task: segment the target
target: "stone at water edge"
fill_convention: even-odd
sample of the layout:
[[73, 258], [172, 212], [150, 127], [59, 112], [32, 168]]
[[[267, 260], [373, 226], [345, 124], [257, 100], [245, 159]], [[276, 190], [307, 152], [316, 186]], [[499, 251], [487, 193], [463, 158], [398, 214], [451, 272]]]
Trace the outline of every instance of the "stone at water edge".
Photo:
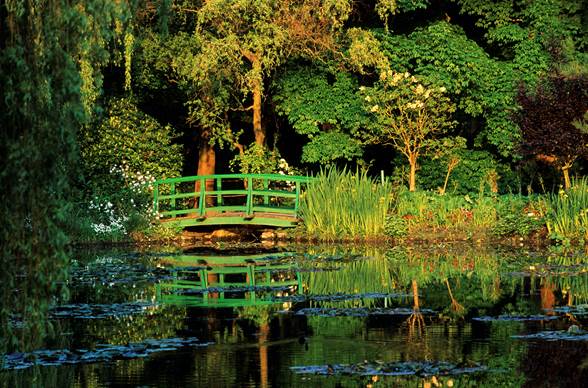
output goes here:
[[273, 240], [276, 238], [277, 234], [273, 231], [264, 231], [263, 233], [262, 231], [261, 238], [263, 240]]
[[210, 237], [213, 240], [234, 240], [239, 238], [239, 234], [228, 230], [223, 229], [219, 229], [214, 231], [213, 231]]

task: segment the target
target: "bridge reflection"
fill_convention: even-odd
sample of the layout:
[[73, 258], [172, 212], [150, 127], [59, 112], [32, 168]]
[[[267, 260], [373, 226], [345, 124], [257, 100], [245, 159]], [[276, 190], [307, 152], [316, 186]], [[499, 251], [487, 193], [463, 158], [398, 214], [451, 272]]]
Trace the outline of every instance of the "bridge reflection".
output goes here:
[[161, 262], [169, 267], [171, 278], [156, 285], [157, 300], [162, 303], [195, 307], [218, 308], [230, 308], [279, 304], [274, 298], [302, 293], [302, 279], [297, 264], [284, 262], [281, 258], [288, 256], [287, 252], [278, 255], [218, 256], [186, 255], [165, 257]]

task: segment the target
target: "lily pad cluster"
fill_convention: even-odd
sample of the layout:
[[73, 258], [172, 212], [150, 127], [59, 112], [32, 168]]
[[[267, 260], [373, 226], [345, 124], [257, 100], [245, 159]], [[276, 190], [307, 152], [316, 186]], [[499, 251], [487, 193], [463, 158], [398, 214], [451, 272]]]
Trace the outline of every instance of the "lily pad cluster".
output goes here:
[[143, 313], [149, 308], [156, 306], [155, 304], [148, 302], [136, 302], [132, 303], [95, 304], [89, 304], [83, 303], [58, 306], [50, 310], [50, 318], [66, 318], [89, 319], [97, 319], [115, 317], [123, 317]]
[[560, 318], [558, 316], [538, 315], [527, 315], [525, 316], [507, 315], [494, 316], [496, 317], [488, 316], [475, 317], [471, 319], [475, 321], [486, 322], [503, 322], [501, 321], [510, 322], [516, 322], [539, 321], [545, 321], [556, 320]]
[[3, 365], [3, 369], [10, 370], [25, 369], [36, 365], [43, 366], [57, 366], [69, 364], [79, 364], [114, 361], [115, 360], [141, 358], [147, 357], [154, 353], [177, 350], [181, 348], [207, 346], [211, 343], [201, 341], [194, 337], [186, 338], [148, 339], [138, 343], [130, 343], [126, 345], [97, 345], [97, 349], [80, 349], [70, 350], [66, 349], [46, 350], [38, 350], [26, 353], [14, 353], [3, 356], [3, 361], [0, 365]]
[[439, 376], [458, 375], [485, 372], [489, 370], [486, 366], [473, 362], [461, 364], [455, 364], [444, 361], [418, 361], [396, 362], [388, 362], [378, 361], [372, 362], [364, 361], [363, 363], [351, 364], [346, 364], [299, 366], [291, 367], [292, 371], [299, 374], [332, 375], [371, 375], [400, 376], [407, 376], [412, 375], [424, 377], [431, 376]]
[[559, 313], [570, 314], [582, 316], [584, 315], [588, 315], [588, 304], [580, 304], [582, 305], [570, 306], [559, 306], [552, 309], [546, 309], [546, 311], [553, 311]]
[[434, 310], [426, 309], [414, 310], [410, 308], [374, 308], [370, 309], [366, 308], [303, 308], [295, 312], [296, 315], [333, 317], [338, 316], [352, 316], [356, 317], [379, 316], [408, 316], [419, 313], [422, 314], [433, 314]]
[[568, 330], [566, 331], [544, 331], [532, 334], [520, 335], [515, 335], [511, 337], [513, 338], [524, 340], [531, 340], [554, 341], [588, 341], [588, 331], [580, 330]]
[[295, 295], [276, 297], [272, 298], [276, 301], [283, 302], [293, 302], [316, 301], [341, 301], [363, 299], [395, 298], [400, 298], [413, 296], [411, 294], [395, 293], [368, 293], [346, 294], [339, 294], [323, 295]]
[[169, 272], [163, 268], [153, 267], [149, 267], [140, 263], [129, 263], [125, 260], [121, 259], [111, 260], [84, 266], [75, 267], [71, 270], [70, 275], [71, 282], [76, 285], [91, 285], [100, 284], [112, 286], [116, 284], [124, 284], [135, 283], [140, 281], [153, 282], [164, 279], [170, 278]]

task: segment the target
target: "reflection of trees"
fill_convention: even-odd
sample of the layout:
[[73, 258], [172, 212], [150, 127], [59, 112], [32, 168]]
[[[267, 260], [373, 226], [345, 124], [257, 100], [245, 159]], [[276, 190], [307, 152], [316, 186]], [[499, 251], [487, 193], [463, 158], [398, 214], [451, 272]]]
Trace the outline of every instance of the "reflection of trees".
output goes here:
[[[0, 372], [0, 388], [18, 388], [41, 387], [64, 387], [75, 386], [74, 367], [48, 367], [36, 366], [17, 372]], [[90, 388], [99, 386], [97, 384], [86, 384], [83, 386]]]
[[184, 328], [186, 315], [186, 309], [174, 306], [161, 306], [146, 311], [141, 314], [132, 315], [127, 317], [95, 320], [89, 320], [84, 326], [84, 335], [78, 335], [82, 338], [90, 338], [98, 343], [119, 344], [125, 344], [131, 342], [139, 342], [150, 338], [154, 339], [169, 338], [177, 336], [177, 332]]
[[455, 298], [453, 295], [450, 284], [448, 279], [445, 279], [445, 283], [447, 287], [448, 293], [451, 300], [451, 310], [455, 313], [460, 316], [464, 313], [465, 309]]
[[407, 321], [408, 329], [408, 341], [411, 342], [413, 338], [418, 338], [422, 336], [424, 337], [426, 333], [425, 322], [422, 314], [420, 310], [420, 303], [419, 296], [418, 285], [417, 281], [413, 279], [411, 283], [412, 287], [413, 299], [413, 311]]
[[[385, 293], [398, 292], [397, 286], [393, 281], [390, 275], [390, 270], [389, 261], [381, 257], [354, 261], [346, 264], [336, 264], [340, 269], [335, 271], [315, 272], [306, 272], [302, 274], [303, 283], [306, 285], [309, 295], [355, 294], [362, 293]], [[331, 302], [325, 301], [321, 302], [321, 306], [326, 307], [373, 307], [375, 302], [373, 299], [356, 299], [336, 302]], [[336, 265], [331, 262], [331, 266]]]
[[[463, 317], [472, 308], [489, 307], [501, 297], [504, 285], [499, 275], [502, 262], [495, 252], [481, 250], [475, 247], [465, 249], [443, 252], [412, 248], [395, 248], [384, 251], [369, 247], [365, 252], [365, 259], [357, 259], [362, 254], [354, 250], [347, 255], [337, 250], [329, 253], [342, 258], [352, 257], [356, 260], [343, 260], [327, 262], [331, 267], [336, 266], [340, 268], [336, 271], [303, 273], [303, 279], [310, 295], [377, 293], [409, 293], [414, 279], [423, 290], [422, 295], [427, 299], [427, 303], [434, 303], [436, 308], [446, 309], [451, 317]], [[380, 301], [368, 298], [341, 301], [320, 301], [320, 307], [375, 307]], [[384, 305], [388, 306], [395, 302], [385, 299]], [[444, 288], [446, 292], [441, 292], [440, 286]]]

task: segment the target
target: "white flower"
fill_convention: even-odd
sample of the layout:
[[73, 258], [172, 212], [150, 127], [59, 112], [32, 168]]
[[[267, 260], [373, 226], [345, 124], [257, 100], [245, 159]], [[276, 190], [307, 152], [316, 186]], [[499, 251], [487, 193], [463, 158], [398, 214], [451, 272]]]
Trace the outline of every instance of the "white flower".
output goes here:
[[440, 86], [439, 91], [443, 93], [446, 92], [446, 88], [445, 87], [441, 87]]
[[371, 112], [375, 112], [378, 111], [379, 107], [378, 105], [375, 105], [371, 107]]
[[370, 102], [371, 101], [371, 97], [370, 96], [366, 96], [365, 99], [365, 101]]
[[424, 91], [424, 89], [422, 85], [420, 84], [416, 87], [415, 92], [417, 94], [422, 94]]

